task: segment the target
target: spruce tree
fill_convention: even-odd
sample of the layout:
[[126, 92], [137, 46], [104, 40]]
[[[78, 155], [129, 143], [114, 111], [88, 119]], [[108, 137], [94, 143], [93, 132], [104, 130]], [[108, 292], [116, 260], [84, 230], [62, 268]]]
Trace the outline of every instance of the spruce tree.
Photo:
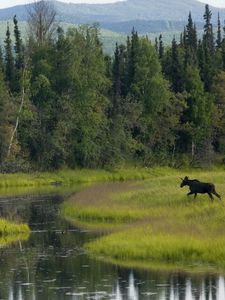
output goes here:
[[214, 39], [213, 30], [213, 26], [211, 22], [212, 14], [211, 9], [210, 11], [209, 6], [210, 5], [206, 4], [205, 9], [204, 18], [205, 22], [204, 29], [203, 39], [205, 50], [211, 54], [211, 56], [214, 52]]
[[14, 30], [15, 44], [14, 48], [15, 54], [15, 71], [14, 90], [16, 92], [20, 92], [22, 84], [22, 76], [24, 65], [24, 58], [23, 47], [20, 30], [19, 30], [18, 26], [18, 22], [16, 16], [16, 14], [13, 19], [14, 25]]
[[125, 97], [126, 95], [126, 84], [125, 80], [126, 68], [126, 47], [123, 45], [118, 46], [116, 43], [116, 47], [114, 55], [113, 68], [112, 73], [113, 93], [113, 106], [112, 108], [113, 114], [119, 113], [121, 104], [121, 97]]
[[5, 44], [5, 78], [8, 83], [11, 90], [13, 90], [14, 72], [14, 60], [12, 50], [12, 44], [10, 31], [9, 26], [9, 24], [7, 25], [6, 38], [4, 42]]
[[137, 31], [133, 30], [135, 29], [133, 28], [131, 36], [131, 39], [127, 41], [131, 44], [129, 45], [127, 45], [127, 76], [126, 74], [127, 80], [127, 91], [129, 91], [133, 83], [135, 75], [136, 69], [136, 65], [139, 53], [139, 49], [138, 51], [139, 45], [139, 37]]
[[188, 22], [185, 33], [186, 33], [185, 42], [185, 61], [186, 65], [197, 65], [197, 36], [196, 27], [192, 20], [191, 12], [190, 14], [189, 12]]
[[216, 44], [217, 48], [221, 48], [222, 44], [222, 36], [221, 27], [220, 16], [218, 12], [218, 24], [217, 33], [217, 37]]
[[16, 16], [16, 14], [13, 19], [14, 24], [14, 28], [15, 46], [14, 48], [16, 56], [15, 61], [15, 65], [16, 69], [21, 70], [23, 67], [24, 60], [23, 53], [23, 47], [22, 42], [21, 35], [20, 31], [18, 27], [18, 22]]
[[171, 61], [169, 69], [167, 71], [168, 78], [169, 78], [172, 84], [172, 88], [175, 93], [182, 92], [184, 89], [183, 69], [182, 63], [179, 54], [179, 49], [176, 41], [174, 36], [172, 41], [171, 54]]
[[159, 56], [160, 60], [162, 60], [164, 55], [164, 46], [162, 36], [162, 34], [160, 34], [159, 39]]
[[204, 82], [206, 91], [209, 91], [211, 87], [215, 73], [215, 63], [214, 65], [215, 51], [214, 42], [213, 27], [211, 21], [212, 14], [210, 8], [209, 10], [209, 5], [206, 5], [205, 8], [204, 20], [205, 20], [204, 30], [203, 39], [203, 47], [204, 53], [205, 63], [202, 70], [201, 69], [202, 78]]
[[156, 36], [155, 38], [155, 49], [158, 54], [159, 51], [158, 38]]

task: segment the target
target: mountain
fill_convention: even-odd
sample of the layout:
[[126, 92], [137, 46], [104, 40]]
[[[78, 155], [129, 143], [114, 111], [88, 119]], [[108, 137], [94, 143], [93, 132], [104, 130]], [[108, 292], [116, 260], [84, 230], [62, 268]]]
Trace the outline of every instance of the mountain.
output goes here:
[[[192, 13], [193, 20], [200, 25], [203, 21], [204, 5], [196, 0], [145, 0], [129, 0], [108, 4], [73, 4], [54, 1], [59, 20], [63, 22], [78, 24], [98, 22], [103, 28], [118, 32], [130, 32], [133, 27], [137, 28], [137, 30], [143, 33], [148, 32], [170, 31], [175, 30], [181, 30], [186, 23], [189, 11], [193, 12]], [[10, 8], [0, 10], [0, 20], [6, 20], [11, 19], [16, 14], [19, 20], [26, 20], [27, 5], [21, 5]], [[225, 19], [225, 9], [222, 9], [211, 7], [213, 15], [213, 22], [216, 23], [218, 11], [220, 12], [221, 18]]]
[[[70, 22], [75, 22], [84, 23], [92, 21], [105, 22], [118, 22], [136, 20], [159, 20], [182, 21], [186, 20], [190, 10], [192, 12], [193, 18], [196, 22], [201, 22], [204, 14], [204, 4], [196, 0], [150, 0], [128, 0], [111, 4], [67, 4], [60, 2], [56, 2], [56, 6], [59, 13], [63, 18], [65, 17], [70, 18]], [[217, 18], [217, 13], [220, 11], [225, 17], [225, 9], [212, 8], [215, 21]]]

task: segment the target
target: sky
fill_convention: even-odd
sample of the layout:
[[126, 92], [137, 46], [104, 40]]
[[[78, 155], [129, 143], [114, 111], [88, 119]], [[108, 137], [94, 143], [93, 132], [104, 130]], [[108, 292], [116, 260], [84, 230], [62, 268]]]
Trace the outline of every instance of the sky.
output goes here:
[[[30, 2], [34, 2], [34, 0], [0, 0], [0, 9], [21, 4], [27, 4]], [[108, 3], [117, 2], [114, 0], [61, 0], [59, 1], [70, 3], [68, 2], [79, 3]], [[225, 0], [198, 0], [204, 3], [206, 3], [206, 2], [211, 5], [219, 7], [224, 7], [225, 9]], [[119, 1], [124, 1], [122, 0], [116, 0]]]

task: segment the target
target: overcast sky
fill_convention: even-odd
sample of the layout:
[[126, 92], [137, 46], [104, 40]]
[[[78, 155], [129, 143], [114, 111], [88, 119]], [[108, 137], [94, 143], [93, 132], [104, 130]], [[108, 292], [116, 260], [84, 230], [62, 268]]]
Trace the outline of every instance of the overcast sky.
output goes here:
[[[16, 5], [23, 4], [28, 4], [29, 2], [33, 2], [33, 0], [0, 0], [0, 9]], [[114, 0], [60, 0], [60, 1], [64, 2], [85, 3], [108, 3], [117, 2]], [[204, 3], [207, 1], [207, 3], [218, 7], [224, 7], [225, 9], [225, 0], [198, 0]], [[124, 1], [122, 0], [116, 0], [119, 1]]]

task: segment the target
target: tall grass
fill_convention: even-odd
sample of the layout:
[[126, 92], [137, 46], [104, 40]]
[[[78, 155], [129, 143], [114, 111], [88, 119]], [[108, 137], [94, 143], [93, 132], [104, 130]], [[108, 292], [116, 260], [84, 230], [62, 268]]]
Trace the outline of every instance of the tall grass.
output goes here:
[[133, 168], [129, 168], [127, 169], [103, 170], [91, 170], [87, 169], [77, 170], [62, 170], [54, 172], [47, 172], [39, 173], [37, 172], [29, 174], [24, 173], [10, 174], [0, 174], [0, 188], [15, 187], [19, 187], [44, 186], [54, 184], [55, 182], [59, 182], [64, 185], [72, 185], [78, 183], [87, 183], [109, 181], [123, 181], [133, 179], [143, 179], [148, 178], [150, 173], [148, 169], [141, 168], [137, 169]]
[[151, 172], [147, 180], [137, 183], [125, 184], [124, 191], [121, 187], [113, 192], [110, 188], [110, 193], [103, 186], [101, 197], [95, 197], [93, 187], [90, 191], [71, 198], [64, 206], [64, 214], [74, 221], [90, 227], [93, 225], [101, 231], [104, 227], [112, 228], [113, 232], [86, 245], [89, 253], [125, 264], [133, 261], [135, 265], [148, 263], [154, 265], [167, 264], [182, 268], [189, 266], [201, 266], [225, 270], [225, 202], [217, 199], [212, 202], [207, 195], [198, 195], [197, 200], [186, 196], [187, 188], [180, 189], [180, 177], [191, 174], [190, 177], [209, 182], [215, 182], [218, 193], [225, 199], [225, 170], [183, 172], [166, 169], [158, 169]]
[[0, 219], [0, 236], [14, 235], [24, 233], [29, 233], [30, 231], [30, 230], [27, 224], [16, 224], [8, 221], [4, 219]]
[[30, 230], [27, 224], [18, 224], [10, 222], [4, 219], [0, 219], [0, 248], [4, 247], [17, 241], [27, 240], [29, 238]]

